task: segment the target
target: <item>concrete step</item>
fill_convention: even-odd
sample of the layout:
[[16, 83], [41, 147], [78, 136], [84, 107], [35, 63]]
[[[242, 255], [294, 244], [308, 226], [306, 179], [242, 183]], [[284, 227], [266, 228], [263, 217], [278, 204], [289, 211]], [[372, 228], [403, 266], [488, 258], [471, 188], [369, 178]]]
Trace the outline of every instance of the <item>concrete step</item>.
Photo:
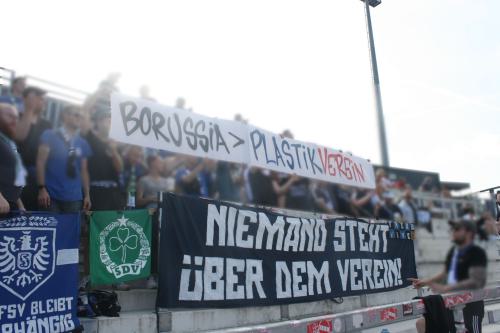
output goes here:
[[483, 326], [482, 332], [485, 333], [499, 333], [500, 331], [500, 324], [495, 324], [493, 325]]
[[132, 311], [128, 312], [121, 312], [119, 317], [107, 317], [85, 318], [79, 318], [84, 328], [84, 333], [152, 333], [157, 332], [157, 317], [155, 313], [150, 311]]
[[[234, 332], [236, 328], [245, 328], [265, 329], [266, 323], [281, 322], [290, 323], [292, 328], [293, 321], [304, 316], [298, 313], [299, 307], [291, 311], [288, 320], [283, 320], [283, 307], [277, 306], [257, 307], [231, 309], [218, 309], [162, 311], [157, 315], [151, 311], [128, 311], [120, 313], [120, 317], [112, 318], [113, 317], [80, 318], [86, 332], [95, 333], [122, 333], [157, 332], [158, 324], [161, 332], [191, 333], [198, 332], [219, 332], [223, 333]], [[484, 332], [500, 332], [500, 298], [496, 303], [488, 304], [485, 310], [486, 314], [483, 323]], [[414, 332], [415, 319], [409, 320], [362, 331], [366, 333], [384, 332], [401, 333]], [[328, 309], [333, 309], [328, 313], [342, 313], [350, 310], [341, 311], [342, 305], [336, 305], [326, 304], [322, 307], [317, 303], [302, 303], [302, 309], [312, 305], [322, 312]], [[351, 297], [346, 303], [345, 308], [353, 307], [358, 310], [361, 306]], [[367, 299], [368, 306], [378, 305], [379, 299]], [[387, 301], [398, 302], [393, 296], [385, 292]], [[315, 316], [305, 316], [311, 318]]]
[[128, 291], [115, 291], [118, 296], [118, 301], [121, 307], [123, 312], [138, 311], [149, 311], [154, 312], [156, 307], [156, 301], [157, 289], [133, 289]]
[[192, 310], [162, 310], [158, 313], [160, 332], [174, 332], [178, 333], [189, 332], [198, 332], [217, 329], [222, 329], [234, 327], [249, 326], [258, 324], [276, 322], [281, 320], [281, 310], [280, 306], [269, 306], [265, 307], [252, 307], [228, 309], [214, 309]]
[[[360, 331], [363, 333], [383, 333], [387, 332], [394, 333], [411, 333], [416, 332], [415, 326], [416, 318], [407, 320], [367, 329]], [[491, 313], [495, 313], [495, 315], [500, 315], [500, 303], [485, 306], [485, 312], [486, 314], [483, 323], [483, 332], [493, 333], [494, 332], [500, 332], [500, 326], [499, 322], [490, 321]], [[237, 328], [231, 328], [207, 331], [204, 333], [234, 333], [243, 328], [239, 327]], [[245, 327], [245, 329], [251, 329], [256, 332], [266, 332], [267, 330], [265, 325], [261, 325], [259, 326]], [[294, 321], [285, 321], [284, 324], [289, 327], [289, 332], [292, 333], [299, 332], [293, 329], [294, 325]]]

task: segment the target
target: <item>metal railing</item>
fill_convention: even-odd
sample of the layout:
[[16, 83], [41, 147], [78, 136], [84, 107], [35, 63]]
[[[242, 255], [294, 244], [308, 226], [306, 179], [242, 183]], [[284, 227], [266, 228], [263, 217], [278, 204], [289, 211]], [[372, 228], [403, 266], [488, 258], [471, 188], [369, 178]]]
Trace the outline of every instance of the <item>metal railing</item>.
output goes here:
[[[314, 327], [324, 327], [326, 332], [359, 332], [362, 330], [384, 326], [417, 318], [425, 313], [425, 308], [422, 300], [412, 300], [412, 301], [368, 308], [339, 314], [333, 314], [298, 320], [294, 320], [265, 324], [257, 325], [249, 327], [231, 329], [232, 332], [241, 332], [292, 333], [307, 332], [311, 331], [318, 332], [323, 332], [320, 329], [314, 330]], [[463, 321], [462, 311], [466, 304], [482, 300], [495, 299], [500, 298], [500, 285], [495, 285], [481, 290], [465, 291], [450, 294], [443, 296], [446, 307], [453, 310], [457, 333], [465, 333], [466, 331]]]
[[[51, 122], [55, 126], [59, 126], [59, 117], [60, 113], [65, 106], [73, 104], [81, 105], [89, 95], [89, 93], [84, 91], [29, 75], [25, 76], [27, 86], [35, 86], [47, 91], [46, 102], [46, 107], [45, 118]], [[14, 70], [0, 67], [0, 94], [5, 94], [10, 88], [12, 81], [16, 76], [16, 72]]]

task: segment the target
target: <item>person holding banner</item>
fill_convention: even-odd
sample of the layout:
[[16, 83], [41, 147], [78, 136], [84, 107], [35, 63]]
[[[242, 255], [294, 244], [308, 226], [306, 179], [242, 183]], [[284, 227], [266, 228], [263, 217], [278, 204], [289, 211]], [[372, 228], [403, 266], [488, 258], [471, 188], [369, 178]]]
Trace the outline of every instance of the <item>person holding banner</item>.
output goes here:
[[[479, 289], [484, 287], [486, 283], [486, 277], [487, 257], [485, 251], [474, 243], [474, 239], [476, 234], [476, 224], [472, 221], [462, 219], [458, 221], [450, 221], [452, 233], [452, 240], [455, 246], [451, 248], [447, 255], [444, 270], [433, 277], [426, 279], [419, 279], [415, 278], [410, 280], [415, 288], [420, 288], [424, 286], [428, 286], [436, 293], [447, 293], [455, 291], [470, 289]], [[469, 332], [480, 333], [482, 320], [484, 316], [484, 301], [467, 303], [463, 311], [464, 321], [465, 326]], [[424, 318], [420, 318], [416, 323], [418, 333], [426, 333], [426, 322]]]
[[5, 214], [17, 209], [24, 210], [24, 206], [20, 198], [22, 188], [25, 184], [26, 172], [14, 141], [16, 127], [18, 119], [18, 113], [15, 107], [4, 103], [0, 103], [0, 191], [0, 214]]
[[202, 195], [201, 190], [200, 173], [204, 170], [206, 162], [199, 158], [192, 156], [184, 156], [184, 161], [183, 166], [176, 170], [175, 179], [175, 187], [177, 192], [182, 194], [195, 195]]

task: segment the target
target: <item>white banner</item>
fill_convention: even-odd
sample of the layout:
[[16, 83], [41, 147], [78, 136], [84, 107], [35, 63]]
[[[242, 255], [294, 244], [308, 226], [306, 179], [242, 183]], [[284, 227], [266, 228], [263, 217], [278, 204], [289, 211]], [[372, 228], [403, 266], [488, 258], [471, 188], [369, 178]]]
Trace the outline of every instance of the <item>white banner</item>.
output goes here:
[[373, 167], [367, 160], [314, 144], [281, 137], [281, 136], [243, 123], [207, 117], [186, 110], [163, 106], [151, 101], [130, 97], [116, 93], [111, 95], [111, 126], [110, 137], [120, 142], [179, 153], [225, 161], [248, 164], [280, 172], [336, 183], [365, 188], [376, 188]]

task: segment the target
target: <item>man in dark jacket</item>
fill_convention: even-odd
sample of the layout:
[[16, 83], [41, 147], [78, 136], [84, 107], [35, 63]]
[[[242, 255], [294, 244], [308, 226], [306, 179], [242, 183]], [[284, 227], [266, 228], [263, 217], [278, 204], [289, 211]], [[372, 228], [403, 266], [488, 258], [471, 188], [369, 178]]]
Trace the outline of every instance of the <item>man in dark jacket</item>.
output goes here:
[[[446, 258], [444, 270], [435, 276], [427, 279], [412, 279], [414, 287], [419, 288], [424, 286], [428, 286], [436, 293], [440, 294], [469, 289], [478, 289], [483, 288], [486, 283], [486, 277], [487, 257], [485, 251], [474, 243], [474, 239], [476, 232], [476, 225], [473, 221], [465, 220], [450, 221], [450, 225], [452, 229], [452, 240], [455, 244], [448, 253]], [[478, 301], [467, 304], [463, 311], [464, 323], [469, 333], [480, 333], [482, 320], [484, 316], [484, 301]], [[417, 331], [421, 333], [425, 332], [425, 320], [422, 318], [417, 321]]]
[[14, 142], [15, 132], [18, 119], [18, 112], [15, 107], [4, 103], [0, 103], [0, 193], [0, 214], [4, 214], [8, 213], [12, 210], [24, 210], [24, 206], [20, 198], [22, 188], [25, 184], [26, 173], [16, 146]]

